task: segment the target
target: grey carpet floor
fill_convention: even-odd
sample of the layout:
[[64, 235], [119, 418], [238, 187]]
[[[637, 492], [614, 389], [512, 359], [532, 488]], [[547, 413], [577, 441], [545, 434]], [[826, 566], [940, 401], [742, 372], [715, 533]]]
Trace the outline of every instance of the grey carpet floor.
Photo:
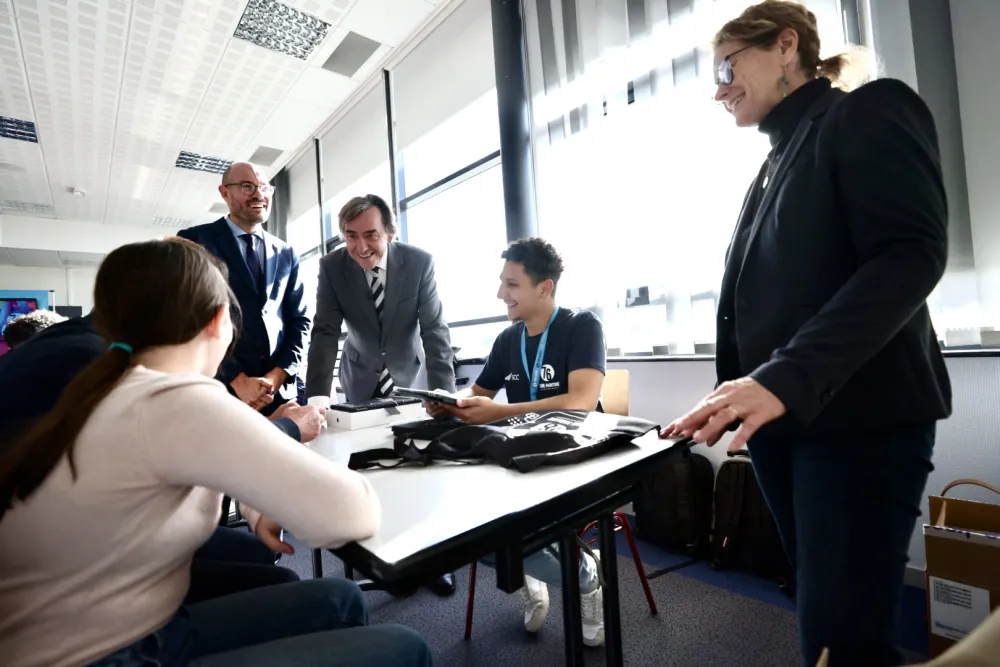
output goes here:
[[[651, 617], [632, 560], [619, 558], [625, 664], [631, 667], [792, 667], [799, 664], [795, 613], [676, 573], [654, 579], [651, 584], [660, 614]], [[523, 630], [521, 598], [498, 591], [492, 569], [479, 567], [472, 641], [466, 642], [463, 637], [469, 574], [467, 567], [457, 572], [458, 588], [453, 597], [442, 599], [423, 589], [409, 599], [397, 600], [381, 592], [367, 592], [372, 623], [398, 622], [422, 632], [434, 652], [436, 667], [498, 667], [543, 665], [554, 667], [564, 664], [562, 613], [558, 589], [550, 589], [551, 605], [547, 625], [540, 634], [531, 637]], [[282, 558], [281, 564], [297, 571], [304, 579], [312, 576], [310, 550], [297, 543], [295, 556]], [[339, 576], [344, 571], [340, 561], [328, 553], [324, 555], [324, 575]], [[603, 665], [603, 650], [586, 649], [587, 666]]]

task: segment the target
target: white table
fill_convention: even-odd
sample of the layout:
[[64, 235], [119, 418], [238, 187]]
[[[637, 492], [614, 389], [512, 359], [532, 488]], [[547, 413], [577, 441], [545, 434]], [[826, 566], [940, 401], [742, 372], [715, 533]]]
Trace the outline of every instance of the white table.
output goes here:
[[[382, 524], [376, 536], [334, 551], [348, 565], [377, 580], [391, 582], [443, 574], [496, 551], [498, 581], [508, 581], [506, 588], [516, 589], [523, 580], [522, 551], [560, 540], [564, 540], [563, 585], [567, 662], [572, 667], [583, 664], [578, 577], [575, 556], [575, 530], [591, 519], [601, 518], [601, 548], [614, 555], [614, 529], [610, 512], [626, 503], [644, 476], [658, 465], [687, 451], [690, 441], [660, 440], [655, 431], [635, 440], [634, 445], [576, 465], [538, 469], [527, 474], [490, 464], [474, 465], [439, 463], [429, 466], [365, 471], [382, 504]], [[354, 431], [328, 430], [308, 446], [329, 460], [346, 465], [353, 452], [392, 447], [393, 434], [388, 426]], [[609, 665], [622, 665], [616, 557], [601, 558], [605, 584], [605, 642]]]

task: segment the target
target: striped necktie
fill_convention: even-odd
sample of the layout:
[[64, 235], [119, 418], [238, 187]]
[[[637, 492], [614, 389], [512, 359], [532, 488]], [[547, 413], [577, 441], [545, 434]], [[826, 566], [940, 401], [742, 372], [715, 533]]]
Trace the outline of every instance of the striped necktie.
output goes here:
[[[384, 279], [382, 275], [380, 267], [376, 266], [372, 270], [373, 275], [371, 281], [370, 288], [372, 295], [378, 320], [381, 327], [383, 318], [384, 298]], [[373, 398], [381, 398], [391, 395], [394, 385], [392, 378], [390, 376], [388, 368], [383, 364], [378, 380]]]

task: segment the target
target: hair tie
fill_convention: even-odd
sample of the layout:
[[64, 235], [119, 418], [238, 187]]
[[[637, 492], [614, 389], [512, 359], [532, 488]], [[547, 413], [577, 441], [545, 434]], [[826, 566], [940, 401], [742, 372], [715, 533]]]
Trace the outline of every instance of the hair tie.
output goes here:
[[129, 355], [133, 354], [133, 348], [129, 345], [124, 343], [118, 342], [114, 342], [109, 345], [109, 350], [114, 349], [120, 349], [125, 351]]

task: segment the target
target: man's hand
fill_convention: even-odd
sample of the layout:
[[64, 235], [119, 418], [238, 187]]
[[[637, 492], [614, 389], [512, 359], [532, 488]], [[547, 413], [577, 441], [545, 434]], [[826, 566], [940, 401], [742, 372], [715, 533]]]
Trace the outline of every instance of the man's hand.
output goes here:
[[267, 517], [262, 515], [255, 526], [255, 533], [264, 545], [273, 551], [289, 555], [294, 554], [294, 548], [282, 539], [282, 527]]
[[275, 368], [263, 376], [263, 379], [271, 383], [272, 392], [284, 385], [289, 375], [281, 368]]
[[310, 442], [318, 436], [327, 423], [325, 409], [314, 405], [300, 406], [289, 402], [277, 410], [275, 414], [281, 413], [281, 416], [289, 418], [296, 423], [300, 431], [302, 443]]
[[728, 448], [731, 451], [738, 451], [744, 446], [758, 429], [785, 414], [787, 408], [776, 396], [751, 377], [744, 377], [721, 385], [685, 415], [668, 425], [660, 434], [660, 438], [679, 437], [692, 437], [697, 443], [705, 443], [709, 446], [716, 444], [732, 422], [738, 420], [742, 422]]
[[239, 399], [257, 410], [271, 402], [273, 398], [273, 384], [262, 378], [253, 378], [249, 377], [242, 372], [234, 378], [230, 384]]
[[467, 424], [483, 424], [502, 419], [507, 416], [502, 405], [485, 396], [474, 396], [458, 399], [458, 406], [442, 406]]
[[[423, 406], [428, 414], [435, 419], [444, 419], [452, 414], [446, 405], [435, 401], [424, 401]], [[435, 390], [435, 392], [443, 394], [451, 394], [447, 390], [439, 389]]]

